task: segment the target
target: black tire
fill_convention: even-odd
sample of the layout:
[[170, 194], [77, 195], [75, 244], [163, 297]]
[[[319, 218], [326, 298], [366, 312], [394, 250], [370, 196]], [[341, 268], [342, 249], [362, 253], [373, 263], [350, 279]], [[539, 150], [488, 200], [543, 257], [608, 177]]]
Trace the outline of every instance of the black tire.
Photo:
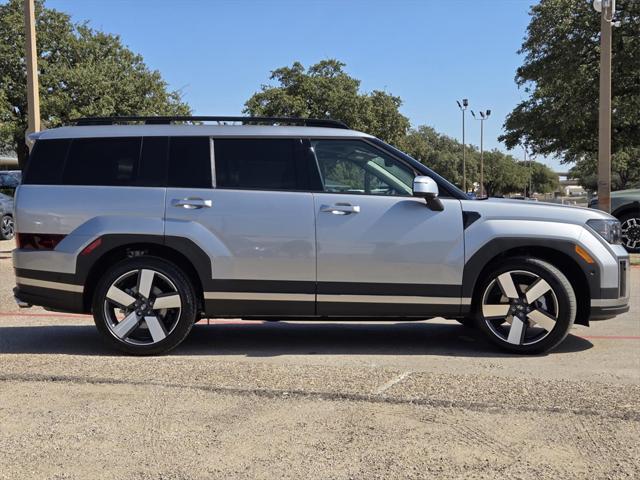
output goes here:
[[619, 217], [622, 228], [623, 236], [622, 240], [625, 248], [629, 253], [640, 253], [640, 211], [625, 213]]
[[14, 238], [15, 232], [14, 224], [14, 220], [12, 216], [7, 214], [8, 215], [3, 215], [0, 221], [0, 240], [10, 240]]
[[466, 317], [464, 318], [460, 318], [456, 319], [460, 324], [468, 328], [475, 328], [476, 326], [476, 319], [473, 317]]
[[[197, 306], [196, 295], [192, 284], [184, 273], [173, 264], [157, 257], [145, 256], [122, 260], [107, 271], [98, 282], [92, 304], [92, 310], [96, 326], [108, 344], [113, 347], [132, 355], [154, 355], [166, 353], [181, 343], [189, 333], [196, 320]], [[127, 281], [134, 287], [117, 289], [136, 300], [135, 304], [123, 307], [130, 299], [116, 304], [107, 295], [111, 288], [125, 284]], [[143, 271], [154, 272], [149, 283], [149, 293], [146, 297], [137, 291], [144, 289], [140, 286]], [[159, 297], [171, 298], [180, 305], [158, 310]], [[131, 316], [132, 331], [119, 336], [124, 321]], [[146, 319], [153, 320], [155, 316], [154, 329]], [[166, 293], [159, 287], [164, 286], [172, 291]], [[117, 320], [116, 315], [122, 315], [123, 319]], [[154, 288], [154, 282], [159, 285]]]
[[[575, 320], [577, 307], [575, 293], [570, 282], [560, 270], [548, 262], [535, 258], [515, 257], [496, 264], [479, 284], [474, 296], [474, 311], [477, 326], [492, 343], [507, 351], [520, 354], [538, 354], [546, 352], [554, 348], [566, 338]], [[500, 319], [502, 313], [493, 317], [485, 318], [484, 307], [492, 308], [506, 306], [515, 313]], [[529, 303], [525, 292], [539, 281], [542, 289], [550, 287], [544, 295]], [[500, 282], [499, 278], [511, 278], [519, 298], [509, 298]], [[532, 278], [532, 285], [524, 286], [518, 282]], [[499, 301], [489, 301], [490, 295], [501, 295]], [[534, 323], [528, 315], [536, 315], [541, 324]], [[511, 330], [517, 324], [525, 326], [516, 328], [512, 338]], [[548, 318], [540, 317], [540, 313], [548, 314]], [[536, 297], [531, 289], [530, 296]], [[539, 279], [546, 281], [546, 287]], [[511, 318], [511, 323], [507, 323], [507, 318]], [[500, 302], [507, 304], [493, 305]]]

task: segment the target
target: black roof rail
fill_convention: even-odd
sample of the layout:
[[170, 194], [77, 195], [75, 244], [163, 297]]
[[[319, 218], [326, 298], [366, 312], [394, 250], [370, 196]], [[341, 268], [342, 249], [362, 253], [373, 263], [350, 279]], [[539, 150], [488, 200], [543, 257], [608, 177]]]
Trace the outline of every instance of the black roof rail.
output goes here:
[[177, 122], [217, 122], [223, 124], [227, 122], [260, 125], [260, 124], [269, 125], [279, 124], [284, 125], [295, 125], [311, 127], [318, 127], [350, 129], [344, 122], [338, 120], [294, 117], [258, 117], [226, 116], [116, 116], [114, 117], [88, 117], [75, 119], [71, 121], [77, 126], [87, 126], [110, 125], [125, 123], [132, 123], [137, 122], [149, 125], [171, 124]]

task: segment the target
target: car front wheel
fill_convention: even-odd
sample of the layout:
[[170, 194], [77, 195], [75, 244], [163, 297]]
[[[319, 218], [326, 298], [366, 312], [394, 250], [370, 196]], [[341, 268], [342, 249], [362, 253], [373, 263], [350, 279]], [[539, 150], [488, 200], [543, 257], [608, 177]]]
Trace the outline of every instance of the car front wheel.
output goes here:
[[523, 354], [536, 354], [545, 352], [557, 346], [567, 335], [575, 319], [576, 313], [576, 300], [574, 290], [565, 275], [553, 265], [540, 259], [520, 257], [506, 260], [495, 267], [487, 276], [480, 286], [476, 300], [476, 323], [490, 341], [508, 351]]
[[105, 273], [97, 286], [92, 305], [94, 320], [98, 329], [110, 345], [127, 353], [135, 355], [151, 355], [165, 353], [179, 345], [189, 333], [195, 321], [196, 315], [196, 298], [192, 284], [183, 272], [174, 265], [164, 260], [153, 257], [140, 257], [121, 261]]

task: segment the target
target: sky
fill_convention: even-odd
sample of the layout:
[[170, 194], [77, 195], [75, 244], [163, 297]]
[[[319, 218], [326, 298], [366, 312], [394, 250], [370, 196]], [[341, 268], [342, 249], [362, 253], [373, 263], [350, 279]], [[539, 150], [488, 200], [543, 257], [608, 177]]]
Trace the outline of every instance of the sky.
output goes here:
[[[262, 1], [236, 0], [46, 0], [47, 6], [66, 12], [77, 22], [87, 21], [93, 28], [120, 35], [125, 45], [142, 56], [149, 67], [160, 71], [172, 90], [179, 90], [196, 115], [239, 115], [246, 100], [269, 80], [270, 70], [299, 61], [306, 67], [328, 57], [346, 62], [346, 72], [361, 80], [361, 91], [380, 89], [403, 98], [401, 112], [409, 118], [413, 126], [430, 125], [440, 132], [461, 140], [461, 114], [456, 104], [456, 99], [469, 98], [470, 109], [481, 110], [491, 109], [491, 116], [485, 123], [485, 148], [507, 149], [497, 141], [506, 116], [526, 94], [514, 82], [515, 72], [523, 60], [517, 53], [526, 32], [532, 0], [278, 0]], [[467, 143], [480, 144], [480, 124], [467, 113]], [[546, 164], [559, 169], [557, 160], [545, 159]], [[521, 159], [522, 149], [510, 152]]]

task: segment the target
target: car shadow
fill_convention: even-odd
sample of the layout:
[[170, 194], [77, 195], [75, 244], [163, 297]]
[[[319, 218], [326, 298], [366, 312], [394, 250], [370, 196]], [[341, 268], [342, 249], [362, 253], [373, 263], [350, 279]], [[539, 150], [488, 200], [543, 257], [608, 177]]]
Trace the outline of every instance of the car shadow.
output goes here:
[[[170, 354], [175, 355], [235, 355], [249, 357], [271, 357], [283, 355], [429, 355], [475, 357], [510, 357], [515, 356], [499, 350], [483, 338], [480, 332], [451, 322], [444, 323], [428, 322], [378, 323], [288, 323], [266, 322], [262, 323], [196, 325], [185, 341]], [[55, 325], [47, 326], [0, 327], [0, 354], [57, 354], [80, 355], [121, 355], [106, 345], [93, 325]], [[592, 348], [593, 344], [584, 338], [570, 335], [551, 354], [578, 352]]]

